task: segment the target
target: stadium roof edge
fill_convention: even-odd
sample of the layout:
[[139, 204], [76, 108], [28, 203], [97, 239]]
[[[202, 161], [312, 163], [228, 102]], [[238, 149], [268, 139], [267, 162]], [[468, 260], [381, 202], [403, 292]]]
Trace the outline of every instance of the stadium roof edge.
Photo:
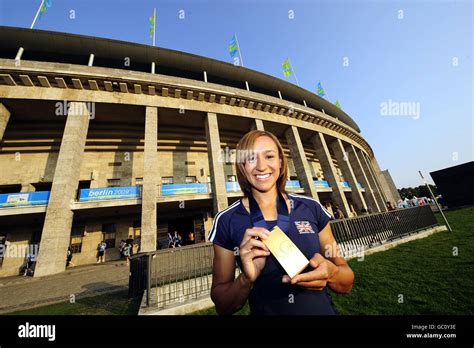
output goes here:
[[173, 73], [160, 72], [160, 67], [173, 71], [187, 72], [202, 75], [205, 70], [208, 76], [241, 83], [241, 88], [245, 88], [245, 84], [247, 80], [251, 90], [274, 93], [273, 97], [280, 91], [284, 99], [298, 103], [302, 105], [304, 99], [308, 106], [317, 110], [324, 110], [327, 114], [337, 118], [360, 133], [360, 129], [353, 119], [343, 111], [330, 102], [303, 88], [276, 77], [257, 71], [218, 60], [180, 51], [131, 42], [60, 32], [4, 26], [0, 26], [0, 57], [14, 59], [17, 50], [22, 46], [25, 50], [25, 59], [75, 63], [79, 60], [82, 64], [87, 65], [89, 55], [93, 53], [95, 58], [102, 61], [101, 67], [108, 67], [109, 63], [120, 61], [123, 62], [124, 57], [129, 57], [134, 66], [149, 67], [154, 60], [159, 73], [173, 76]]

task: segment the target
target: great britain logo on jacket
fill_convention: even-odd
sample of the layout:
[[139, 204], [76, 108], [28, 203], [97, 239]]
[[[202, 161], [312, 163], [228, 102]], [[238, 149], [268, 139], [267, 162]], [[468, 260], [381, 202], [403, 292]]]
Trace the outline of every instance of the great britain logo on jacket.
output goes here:
[[312, 228], [311, 224], [307, 221], [295, 221], [295, 224], [297, 229], [300, 234], [315, 233]]

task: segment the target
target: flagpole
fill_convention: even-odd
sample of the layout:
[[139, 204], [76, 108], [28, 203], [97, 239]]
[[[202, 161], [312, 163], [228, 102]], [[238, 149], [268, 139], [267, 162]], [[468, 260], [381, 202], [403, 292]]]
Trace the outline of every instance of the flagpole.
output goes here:
[[156, 8], [154, 8], [154, 15], [153, 26], [154, 24], [153, 31], [153, 46], [155, 46], [155, 42], [156, 26]]
[[424, 183], [428, 189], [431, 195], [431, 196], [435, 203], [445, 222], [449, 231], [452, 232], [452, 230], [442, 210], [442, 207], [440, 207], [429, 185], [425, 179], [421, 171], [419, 171], [419, 173]]
[[297, 86], [299, 86], [299, 85], [295, 72], [293, 68], [293, 66], [290, 61], [288, 57], [287, 60], [288, 58], [288, 63], [290, 64], [291, 70], [294, 76]]
[[30, 27], [30, 29], [34, 29], [33, 28], [38, 17], [45, 0], [42, 0], [40, 5], [35, 16], [33, 21]]
[[244, 65], [240, 49], [240, 46], [238, 41], [237, 34], [234, 34], [235, 36], [238, 49], [240, 59], [241, 63], [242, 68]]

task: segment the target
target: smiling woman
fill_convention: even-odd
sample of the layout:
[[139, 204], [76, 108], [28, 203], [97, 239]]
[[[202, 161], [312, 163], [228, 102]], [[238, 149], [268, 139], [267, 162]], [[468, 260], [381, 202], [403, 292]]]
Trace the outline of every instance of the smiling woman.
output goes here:
[[[326, 286], [337, 292], [345, 293], [351, 290], [354, 279], [354, 274], [345, 261], [333, 236], [329, 222], [332, 217], [317, 200], [307, 197], [285, 193], [288, 168], [281, 144], [272, 133], [255, 129], [244, 136], [237, 145], [237, 152], [245, 153], [242, 161], [236, 163], [238, 180], [244, 194], [243, 198], [217, 214], [209, 235], [209, 240], [214, 243], [213, 280], [211, 297], [219, 314], [231, 314], [243, 307], [248, 299], [251, 314], [270, 315], [280, 314], [285, 315], [332, 315], [337, 314]], [[309, 266], [301, 273], [290, 278], [278, 261], [270, 252], [265, 242], [274, 232], [270, 232], [275, 226], [279, 227], [309, 261]], [[235, 279], [235, 261], [243, 272]]]

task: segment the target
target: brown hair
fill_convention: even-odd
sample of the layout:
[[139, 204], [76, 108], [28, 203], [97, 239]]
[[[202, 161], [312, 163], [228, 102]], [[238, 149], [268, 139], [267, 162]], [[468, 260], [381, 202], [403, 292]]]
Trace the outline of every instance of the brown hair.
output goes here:
[[286, 192], [285, 188], [288, 175], [288, 164], [287, 159], [283, 152], [283, 149], [278, 139], [270, 132], [262, 130], [252, 130], [244, 135], [240, 140], [236, 148], [236, 169], [238, 182], [242, 191], [246, 197], [251, 193], [251, 185], [246, 175], [245, 167], [245, 163], [249, 158], [249, 154], [252, 152], [256, 139], [262, 136], [266, 136], [272, 139], [278, 148], [278, 155], [281, 162], [280, 174], [277, 180], [277, 189], [284, 194]]

